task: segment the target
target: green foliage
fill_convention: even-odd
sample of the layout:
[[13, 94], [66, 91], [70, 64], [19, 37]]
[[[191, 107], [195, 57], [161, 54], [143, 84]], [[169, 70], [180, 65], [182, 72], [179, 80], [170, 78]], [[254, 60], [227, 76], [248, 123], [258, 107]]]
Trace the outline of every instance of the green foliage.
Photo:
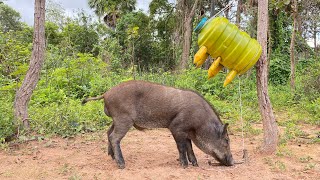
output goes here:
[[286, 84], [289, 78], [290, 74], [290, 59], [288, 55], [280, 55], [280, 53], [278, 54], [273, 54], [270, 61], [269, 80], [272, 83], [276, 85], [282, 85]]
[[46, 3], [46, 12], [45, 16], [46, 20], [46, 23], [51, 23], [58, 26], [60, 28], [64, 26], [66, 20], [65, 16], [66, 17], [65, 9], [63, 8], [61, 4], [57, 3], [57, 1], [51, 0], [47, 0]]
[[[91, 102], [81, 107], [81, 101], [84, 97], [100, 95], [112, 87], [122, 82], [133, 79], [145, 80], [176, 87], [194, 90], [203, 95], [216, 109], [224, 122], [230, 123], [233, 131], [241, 131], [241, 115], [244, 121], [244, 130], [247, 135], [258, 135], [262, 130], [255, 128], [254, 123], [261, 123], [257, 98], [255, 73], [253, 69], [250, 75], [245, 75], [235, 79], [231, 84], [223, 89], [223, 82], [227, 74], [226, 68], [212, 79], [207, 80], [207, 71], [202, 69], [188, 69], [182, 72], [173, 71], [180, 58], [181, 50], [181, 24], [179, 20], [177, 6], [166, 0], [153, 0], [150, 5], [150, 15], [140, 11], [133, 12], [135, 0], [118, 1], [120, 0], [107, 1], [89, 0], [90, 4], [99, 16], [107, 14], [103, 19], [108, 26], [100, 22], [94, 22], [90, 16], [80, 12], [76, 18], [65, 17], [64, 9], [58, 4], [49, 3], [47, 10], [47, 22], [45, 26], [47, 43], [45, 63], [41, 72], [41, 78], [33, 94], [29, 107], [31, 130], [39, 134], [57, 134], [63, 136], [71, 136], [80, 133], [105, 129], [110, 124], [111, 119], [104, 115], [102, 102]], [[299, 128], [298, 123], [320, 124], [320, 102], [319, 71], [320, 65], [318, 59], [313, 59], [307, 56], [310, 50], [303, 41], [298, 41], [304, 46], [296, 52], [303, 53], [307, 50], [307, 55], [303, 58], [298, 57], [297, 66], [296, 91], [291, 91], [287, 83], [290, 71], [289, 48], [292, 21], [287, 12], [288, 1], [272, 1], [270, 12], [271, 42], [271, 49], [269, 76], [269, 94], [280, 125], [286, 128], [282, 140], [283, 144], [305, 134]], [[18, 126], [13, 120], [13, 107], [14, 94], [21, 83], [26, 73], [31, 55], [33, 28], [17, 21], [17, 27], [10, 27], [10, 31], [0, 32], [0, 140], [2, 142], [13, 134]], [[243, 28], [250, 29], [250, 34], [255, 36], [256, 20], [254, 13], [256, 9], [248, 9], [248, 19], [252, 18], [251, 24]], [[191, 60], [196, 48], [196, 33], [192, 37]], [[277, 162], [272, 165], [285, 169], [284, 163]], [[242, 107], [240, 107], [239, 80], [241, 85]], [[14, 18], [18, 17], [8, 14]]]
[[32, 47], [31, 46], [31, 45], [33, 38], [33, 28], [28, 26], [28, 25], [23, 23], [22, 25], [22, 29], [17, 31], [12, 31], [9, 33], [5, 33], [8, 35], [13, 39], [14, 39], [20, 43], [25, 45], [26, 46]]
[[71, 22], [66, 24], [62, 31], [62, 36], [64, 37], [64, 41], [66, 41], [71, 44], [72, 48], [73, 48], [77, 51], [83, 53], [92, 53], [94, 49], [95, 45], [97, 45], [98, 39], [99, 39], [98, 35], [94, 29], [91, 25], [86, 24], [86, 19], [83, 26], [77, 22]]
[[269, 89], [270, 94], [270, 98], [273, 106], [277, 108], [286, 107], [294, 105], [296, 102], [294, 98], [294, 95], [291, 90], [289, 86], [271, 86]]
[[97, 131], [95, 130], [103, 129], [110, 124], [110, 119], [106, 117], [103, 111], [103, 107], [102, 102], [94, 102], [86, 104], [86, 106], [82, 106], [80, 100], [66, 99], [63, 103], [53, 102], [43, 107], [41, 104], [35, 104], [30, 107], [31, 126], [33, 130], [41, 134], [58, 134], [64, 136], [69, 136], [73, 135], [77, 133], [88, 132]]
[[270, 62], [269, 81], [276, 85], [282, 85], [286, 84], [289, 78], [290, 74], [290, 58], [289, 54], [291, 29], [288, 27], [291, 20], [289, 17], [285, 16], [285, 12], [272, 10], [270, 18], [273, 19], [269, 21], [270, 23], [271, 38], [272, 40], [271, 44], [272, 48], [272, 52]]
[[153, 15], [163, 15], [165, 13], [169, 13], [171, 12], [173, 7], [172, 6], [168, 1], [169, 0], [155, 0], [151, 1], [151, 2], [149, 6], [150, 14]]
[[167, 69], [171, 69], [176, 66], [176, 60], [177, 56], [175, 53], [176, 50], [173, 43], [175, 40], [173, 35], [177, 29], [177, 24], [179, 24], [177, 16], [174, 12], [174, 8], [173, 4], [171, 4], [166, 0], [154, 0], [149, 4], [150, 12], [150, 25], [154, 32], [152, 37], [156, 39], [152, 46], [154, 47], [156, 53], [153, 56], [153, 57], [157, 63], [162, 62], [160, 66]]
[[15, 127], [13, 119], [13, 108], [12, 104], [13, 94], [8, 93], [5, 91], [0, 91], [0, 102], [1, 100], [0, 107], [0, 144], [4, 142], [5, 142], [6, 138], [8, 138], [14, 134]]
[[[135, 63], [142, 66], [142, 68], [146, 68], [150, 66], [153, 62], [154, 58], [152, 57], [154, 53], [152, 45], [152, 38], [149, 23], [149, 17], [140, 11], [138, 12], [128, 13], [119, 19], [116, 29], [115, 37], [119, 39], [120, 45], [124, 47], [128, 50], [131, 55], [131, 58], [125, 59], [125, 64], [129, 64], [133, 63], [133, 58]], [[135, 36], [135, 38], [131, 37], [131, 33], [129, 33], [128, 29], [132, 29], [134, 28], [139, 28], [139, 30]]]
[[304, 108], [306, 110], [310, 113], [312, 114], [311, 123], [320, 125], [320, 74], [319, 70], [320, 66], [320, 62], [319, 61], [315, 59], [311, 59], [306, 66], [302, 69], [298, 71], [296, 81], [297, 84], [295, 98], [300, 101], [300, 103]]
[[19, 21], [21, 17], [19, 13], [6, 4], [0, 3], [0, 30], [5, 33], [10, 31], [10, 30], [14, 31], [22, 29], [21, 28], [21, 22]]
[[122, 49], [122, 48], [117, 38], [107, 38], [103, 41], [102, 41], [100, 47], [99, 45], [100, 50], [99, 50], [102, 60], [107, 63], [110, 68], [111, 71], [114, 72], [118, 73], [121, 71], [121, 67], [124, 67], [125, 65], [125, 60], [130, 58], [130, 54]]
[[312, 101], [320, 97], [320, 71], [319, 73], [320, 64], [319, 60], [315, 59], [311, 59], [308, 63], [310, 65], [307, 65], [302, 69], [298, 72], [297, 77], [297, 81], [299, 85], [298, 88], [298, 92], [304, 95], [307, 99]]
[[59, 31], [59, 27], [58, 25], [51, 22], [46, 22], [45, 27], [45, 32], [46, 40], [47, 44], [58, 45], [62, 39], [62, 36], [60, 32]]
[[[96, 0], [89, 0], [88, 3], [89, 7], [93, 9], [97, 16], [101, 17], [102, 16], [106, 13], [107, 14], [111, 16], [113, 15], [111, 14], [116, 14], [118, 15], [124, 13], [130, 12], [134, 10], [135, 8], [136, 0], [110, 0], [106, 1]], [[118, 13], [120, 14], [117, 14]]]
[[[92, 82], [97, 78], [106, 77], [102, 75], [106, 73], [106, 64], [101, 61], [101, 60], [96, 58], [89, 54], [83, 54], [79, 53], [76, 58], [67, 58], [62, 61], [61, 64], [64, 67], [58, 67], [50, 72], [46, 72], [45, 79], [40, 80], [39, 85], [46, 88], [44, 89], [39, 89], [39, 91], [35, 91], [35, 94], [39, 93], [42, 94], [43, 92], [43, 96], [47, 96], [47, 93], [53, 93], [52, 96], [60, 99], [64, 97], [64, 95], [71, 97], [81, 98], [89, 94], [90, 87]], [[42, 102], [51, 103], [44, 100], [40, 100]]]
[[278, 11], [281, 10], [288, 8], [289, 8], [290, 2], [291, 4], [290, 0], [271, 0], [269, 4], [271, 9]]
[[29, 61], [29, 60], [31, 53], [31, 48], [28, 43], [18, 40], [16, 35], [20, 33], [18, 32], [9, 32], [4, 34], [0, 33], [0, 73], [6, 76], [10, 76], [12, 79], [17, 78], [25, 74], [25, 68], [24, 68]]
[[289, 120], [287, 121], [286, 121], [282, 124], [283, 123], [279, 123], [284, 126], [285, 126], [285, 130], [284, 134], [281, 139], [280, 141], [281, 143], [285, 143], [289, 141], [290, 140], [295, 139], [295, 138], [304, 136], [306, 134], [298, 127], [296, 122]]
[[320, 97], [318, 97], [318, 98], [314, 100], [309, 103], [306, 103], [306, 109], [313, 115], [312, 122], [313, 123], [319, 125], [320, 125]]
[[270, 166], [270, 170], [275, 171], [284, 171], [286, 170], [286, 166], [285, 163], [281, 162], [283, 161], [276, 160], [274, 163], [274, 159], [273, 161], [270, 157], [265, 157], [267, 158], [264, 158], [265, 163], [269, 165]]

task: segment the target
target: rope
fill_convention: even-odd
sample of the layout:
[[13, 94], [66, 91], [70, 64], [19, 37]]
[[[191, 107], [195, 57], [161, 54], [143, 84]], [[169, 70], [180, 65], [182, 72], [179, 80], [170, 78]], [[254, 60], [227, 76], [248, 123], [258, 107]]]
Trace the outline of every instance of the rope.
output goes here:
[[[244, 129], [243, 114], [242, 105], [241, 88], [241, 81], [240, 76], [238, 76], [239, 82], [238, 86], [239, 100], [240, 113], [241, 129], [242, 146], [243, 157], [243, 161], [241, 162], [235, 162], [235, 164], [239, 164], [246, 163], [248, 160], [248, 153], [246, 149], [245, 150], [244, 133]], [[231, 169], [230, 168], [223, 170], [222, 171], [225, 171], [231, 170], [236, 168], [239, 166], [233, 166], [233, 168]], [[216, 169], [201, 168], [201, 169], [206, 170], [210, 170], [221, 171]], [[209, 165], [211, 165], [209, 160]]]
[[241, 80], [240, 76], [238, 76], [239, 82], [238, 80], [239, 84], [238, 87], [239, 99], [240, 115], [241, 127], [242, 125], [241, 130], [242, 144], [243, 158], [244, 162], [246, 162], [248, 157], [247, 152], [246, 148], [245, 150], [244, 134], [244, 128], [243, 115], [242, 104], [241, 89]]
[[234, 0], [230, 0], [232, 1], [228, 1], [230, 2], [222, 9], [214, 15], [208, 19], [205, 23], [205, 24], [209, 22], [210, 20], [214, 18], [222, 12], [224, 12], [226, 9], [231, 8], [232, 4], [236, 1]]
[[231, 1], [222, 9], [210, 18], [210, 19], [215, 17], [221, 13], [222, 12], [231, 7], [231, 5], [236, 1], [234, 0]]
[[[240, 76], [238, 76], [239, 80], [238, 90], [239, 96], [240, 115], [241, 126], [241, 130], [242, 146], [243, 158], [243, 162], [237, 163], [239, 164], [247, 162], [248, 158], [248, 153], [246, 149], [245, 150], [244, 133], [244, 129], [243, 114], [242, 105], [241, 88], [241, 81]], [[226, 6], [210, 18], [207, 22], [209, 22], [209, 20], [214, 18], [222, 12], [224, 12], [226, 9], [231, 8], [232, 4], [236, 1], [235, 0], [231, 0]], [[209, 170], [211, 169], [207, 169], [205, 170]]]

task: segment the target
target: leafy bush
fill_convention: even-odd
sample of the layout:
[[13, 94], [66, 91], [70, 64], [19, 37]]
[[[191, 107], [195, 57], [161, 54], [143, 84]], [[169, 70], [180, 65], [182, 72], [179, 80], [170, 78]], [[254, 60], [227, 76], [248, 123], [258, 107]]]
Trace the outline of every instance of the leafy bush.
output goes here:
[[320, 97], [318, 97], [318, 98], [314, 100], [309, 103], [306, 103], [306, 108], [313, 116], [311, 123], [315, 124], [320, 125]]
[[286, 84], [289, 78], [290, 74], [289, 58], [287, 55], [283, 55], [277, 54], [271, 57], [269, 75], [269, 81], [276, 85], [282, 85]]
[[[122, 82], [133, 79], [140, 79], [176, 87], [195, 90], [204, 96], [218, 111], [224, 122], [232, 123], [235, 130], [239, 130], [240, 122], [239, 81], [241, 82], [242, 114], [246, 132], [253, 134], [260, 133], [250, 125], [254, 123], [260, 123], [260, 118], [256, 88], [255, 72], [252, 70], [251, 76], [247, 75], [237, 78], [224, 89], [223, 82], [226, 76], [226, 70], [221, 71], [215, 78], [207, 80], [207, 70], [191, 68], [179, 73], [172, 71], [179, 60], [182, 49], [178, 47], [176, 36], [175, 17], [168, 14], [154, 12], [151, 18], [139, 11], [124, 14], [118, 17], [116, 29], [112, 30], [103, 24], [91, 22], [89, 15], [79, 14], [79, 19], [62, 19], [46, 23], [46, 33], [47, 45], [45, 63], [41, 72], [41, 78], [29, 104], [29, 109], [32, 130], [40, 134], [58, 134], [64, 136], [70, 136], [79, 133], [103, 129], [110, 124], [111, 119], [104, 115], [102, 101], [87, 103], [84, 107], [80, 104], [83, 97], [100, 95], [112, 87]], [[301, 133], [294, 125], [300, 122], [306, 122], [314, 124], [320, 124], [320, 98], [320, 76], [319, 72], [320, 64], [317, 59], [299, 59], [297, 66], [296, 91], [292, 93], [287, 82], [290, 73], [289, 44], [291, 29], [289, 18], [281, 13], [278, 15], [273, 13], [271, 24], [272, 52], [269, 75], [269, 94], [273, 105], [274, 111], [283, 113], [286, 119], [279, 119], [280, 126], [287, 126], [286, 139], [294, 138]], [[13, 102], [15, 92], [20, 85], [27, 71], [31, 54], [32, 28], [22, 24], [18, 31], [0, 32], [0, 131], [0, 142], [13, 134], [16, 126], [13, 120]], [[196, 41], [192, 41], [190, 54], [194, 54], [197, 48]], [[194, 32], [192, 40], [197, 39]], [[170, 5], [169, 9], [175, 9]]]
[[273, 107], [280, 108], [286, 108], [289, 106], [291, 106], [296, 103], [294, 99], [294, 95], [291, 90], [289, 86], [290, 85], [283, 86], [279, 85], [269, 86], [269, 91], [270, 97]]
[[297, 75], [297, 85], [298, 85], [297, 89], [297, 93], [309, 100], [314, 100], [320, 97], [320, 73], [319, 68], [320, 70], [320, 64], [319, 60], [313, 59], [309, 62], [309, 65], [299, 71]]
[[16, 126], [14, 125], [13, 110], [13, 103], [11, 103], [13, 98], [12, 94], [5, 92], [0, 91], [0, 102], [1, 100], [0, 107], [0, 143], [4, 142], [6, 138], [7, 138], [13, 135]]
[[92, 102], [88, 103], [83, 107], [80, 100], [75, 100], [68, 98], [62, 103], [51, 103], [45, 106], [36, 104], [30, 107], [31, 128], [40, 134], [56, 134], [64, 136], [70, 136], [79, 133], [86, 132], [90, 132], [105, 128], [111, 122], [109, 118], [104, 114], [102, 102]]

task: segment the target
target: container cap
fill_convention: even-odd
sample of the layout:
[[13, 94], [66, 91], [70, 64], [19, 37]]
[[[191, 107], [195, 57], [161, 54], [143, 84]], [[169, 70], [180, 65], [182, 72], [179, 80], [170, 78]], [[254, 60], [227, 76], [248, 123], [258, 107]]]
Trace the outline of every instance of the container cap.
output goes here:
[[202, 28], [205, 24], [208, 19], [207, 17], [203, 17], [199, 23], [194, 30], [196, 33], [200, 32]]

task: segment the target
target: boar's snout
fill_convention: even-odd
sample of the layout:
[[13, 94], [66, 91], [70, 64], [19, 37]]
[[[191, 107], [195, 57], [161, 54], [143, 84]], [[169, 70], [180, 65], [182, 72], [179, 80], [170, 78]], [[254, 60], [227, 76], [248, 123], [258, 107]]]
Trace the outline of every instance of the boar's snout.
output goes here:
[[226, 166], [233, 166], [234, 165], [234, 161], [232, 156], [228, 156], [227, 158], [227, 162]]
[[222, 164], [226, 166], [233, 166], [234, 165], [234, 161], [232, 156], [230, 155], [226, 155], [225, 158], [224, 162]]
[[221, 165], [229, 166], [233, 166], [235, 163], [235, 162], [231, 154], [229, 155], [227, 155], [227, 154], [220, 157], [216, 156], [216, 154], [213, 154], [213, 157], [219, 162], [220, 162]]
[[[236, 163], [234, 163], [234, 159], [233, 159], [232, 155], [226, 155], [221, 158], [216, 158], [216, 160], [217, 160], [223, 165], [228, 166], [232, 166]], [[215, 155], [214, 157], [216, 157]]]

